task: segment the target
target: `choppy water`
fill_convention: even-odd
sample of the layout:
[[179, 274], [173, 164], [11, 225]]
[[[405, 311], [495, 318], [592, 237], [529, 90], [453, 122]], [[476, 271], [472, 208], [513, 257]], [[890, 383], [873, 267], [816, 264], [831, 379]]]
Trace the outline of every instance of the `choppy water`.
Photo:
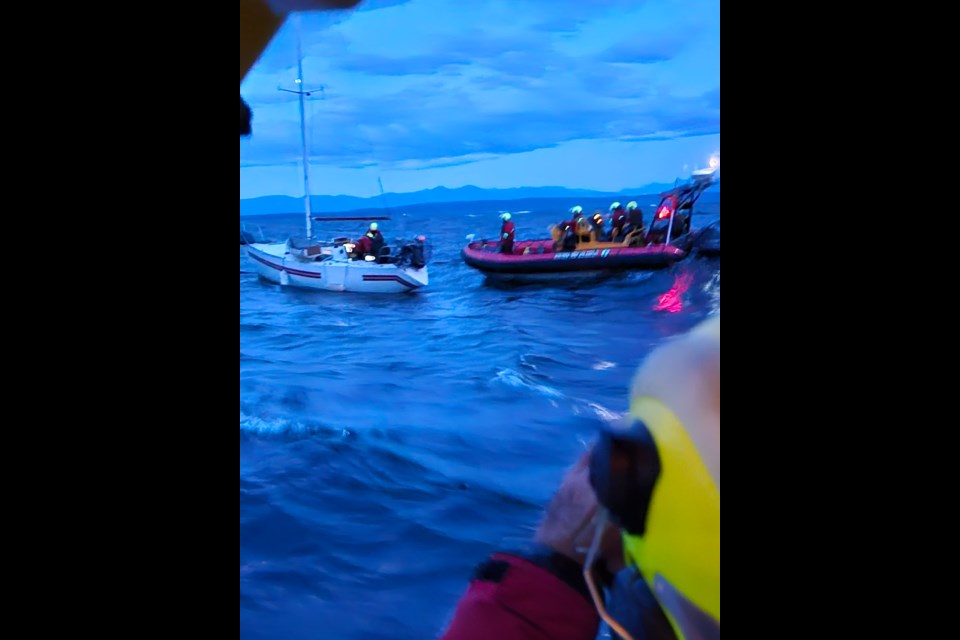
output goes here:
[[[290, 291], [258, 281], [240, 248], [240, 636], [245, 639], [429, 639], [441, 631], [476, 564], [491, 550], [513, 546], [527, 538], [565, 470], [580, 454], [597, 429], [626, 410], [626, 390], [635, 367], [656, 343], [688, 329], [720, 306], [720, 261], [689, 260], [667, 271], [632, 275], [578, 288], [547, 287], [495, 288], [459, 260], [466, 234], [496, 237], [499, 207], [430, 213], [409, 208], [410, 215], [382, 225], [386, 235], [426, 233], [434, 247], [430, 291], [398, 297]], [[565, 216], [554, 212], [517, 214], [518, 237], [545, 236], [546, 226]], [[266, 234], [280, 238], [299, 227], [299, 218], [260, 218]], [[694, 218], [699, 227], [719, 217], [719, 206]], [[361, 223], [328, 232], [359, 236]]]

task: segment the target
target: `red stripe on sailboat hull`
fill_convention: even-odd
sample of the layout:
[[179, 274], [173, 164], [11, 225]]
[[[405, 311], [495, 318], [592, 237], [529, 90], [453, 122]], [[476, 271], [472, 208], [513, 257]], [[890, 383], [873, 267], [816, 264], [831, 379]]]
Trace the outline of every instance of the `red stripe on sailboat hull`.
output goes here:
[[413, 284], [406, 280], [396, 275], [363, 275], [363, 281], [368, 282], [397, 282], [410, 289], [414, 289], [419, 288], [419, 285]]

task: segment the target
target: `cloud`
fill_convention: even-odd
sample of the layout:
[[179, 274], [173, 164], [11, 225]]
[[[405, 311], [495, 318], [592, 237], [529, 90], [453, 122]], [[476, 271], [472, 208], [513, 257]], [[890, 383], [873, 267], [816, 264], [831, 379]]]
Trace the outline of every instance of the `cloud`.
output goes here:
[[642, 35], [633, 36], [609, 49], [601, 55], [600, 59], [608, 62], [623, 63], [652, 64], [669, 61], [683, 50], [688, 38], [688, 34], [677, 34], [673, 32], [646, 37]]
[[[668, 140], [719, 133], [719, 73], [686, 51], [689, 46], [710, 47], [688, 38], [697, 28], [712, 29], [698, 14], [687, 18], [662, 3], [627, 0], [564, 0], [458, 5], [428, 24], [422, 18], [451, 5], [425, 0], [370, 0], [362, 6], [363, 21], [316, 22], [305, 39], [305, 76], [310, 87], [326, 84], [325, 100], [309, 103], [311, 154], [316, 161], [343, 167], [387, 166], [409, 168], [452, 166], [497, 156], [550, 148], [574, 140]], [[254, 136], [241, 144], [241, 166], [262, 166], [300, 161], [299, 126], [295, 98], [277, 91], [277, 86], [294, 87], [295, 41], [286, 33], [287, 40], [276, 43], [275, 59], [284, 51], [285, 63], [268, 59], [241, 89], [254, 109]], [[666, 19], [653, 14], [635, 30], [636, 16], [626, 25], [618, 25], [619, 11], [638, 8], [665, 11]], [[575, 39], [555, 32], [554, 20], [582, 22], [582, 30]], [[594, 34], [611, 35], [612, 45]]]
[[368, 11], [392, 7], [408, 3], [413, 0], [361, 0], [360, 4], [356, 6], [354, 10], [359, 12]]
[[[628, 99], [606, 96], [601, 92], [567, 98], [519, 91], [517, 100], [507, 102], [502, 110], [478, 109], [474, 106], [475, 96], [465, 90], [436, 94], [422, 87], [414, 94], [432, 98], [413, 101], [407, 92], [358, 101], [338, 100], [321, 107], [311, 125], [311, 154], [318, 162], [355, 167], [372, 165], [441, 166], [472, 161], [483, 156], [511, 154], [552, 147], [576, 139], [662, 140], [719, 133], [720, 109], [711, 107], [711, 101], [718, 91], [690, 98], [649, 91], [644, 98]], [[254, 144], [257, 158], [244, 166], [300, 161], [299, 126], [290, 108], [285, 122], [271, 121], [260, 130], [255, 126]], [[259, 136], [268, 141], [260, 145]]]
[[470, 65], [497, 68], [512, 64], [514, 68], [530, 63], [531, 59], [550, 53], [550, 48], [546, 38], [533, 34], [518, 35], [492, 34], [476, 29], [470, 29], [451, 36], [433, 38], [425, 46], [429, 48], [428, 52], [408, 55], [394, 53], [386, 54], [342, 53], [337, 61], [337, 68], [348, 72], [375, 75], [430, 75], [452, 65]]
[[535, 17], [533, 24], [534, 28], [541, 31], [551, 33], [571, 34], [576, 33], [581, 26], [597, 17], [624, 10], [636, 11], [646, 4], [646, 0], [553, 0], [549, 2], [543, 2], [536, 0], [518, 0], [517, 6], [531, 12]]
[[709, 108], [718, 110], [719, 112], [720, 106], [720, 88], [718, 87], [714, 90], [709, 91], [702, 96], [706, 104]]
[[340, 69], [349, 72], [356, 72], [374, 75], [429, 75], [439, 72], [445, 67], [453, 65], [470, 65], [473, 61], [472, 56], [459, 52], [439, 52], [435, 53], [403, 57], [398, 57], [378, 55], [357, 55], [343, 59], [338, 65]]

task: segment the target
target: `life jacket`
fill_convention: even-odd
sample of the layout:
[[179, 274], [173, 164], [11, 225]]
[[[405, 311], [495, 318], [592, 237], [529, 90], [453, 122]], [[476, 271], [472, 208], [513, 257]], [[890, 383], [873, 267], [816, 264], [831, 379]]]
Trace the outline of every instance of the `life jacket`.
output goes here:
[[366, 237], [370, 239], [370, 246], [369, 253], [378, 258], [385, 243], [381, 233], [372, 231], [367, 233]]

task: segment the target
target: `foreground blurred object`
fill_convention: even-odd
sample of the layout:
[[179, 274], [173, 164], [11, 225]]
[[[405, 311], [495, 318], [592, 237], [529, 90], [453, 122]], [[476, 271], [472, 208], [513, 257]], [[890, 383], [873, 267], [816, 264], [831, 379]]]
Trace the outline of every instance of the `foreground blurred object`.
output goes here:
[[495, 553], [478, 570], [443, 640], [520, 640], [548, 638], [555, 640], [594, 640], [600, 620], [590, 598], [587, 586], [581, 574], [583, 555], [579, 550], [589, 541], [580, 534], [590, 534], [599, 506], [589, 481], [589, 455], [568, 472], [549, 506], [532, 544], [527, 548], [506, 553]]
[[240, 136], [251, 134], [251, 123], [252, 115], [248, 105], [244, 101], [241, 95], [240, 100]]
[[603, 434], [591, 460], [591, 482], [601, 504], [624, 530], [624, 556], [630, 575], [619, 581], [606, 611], [596, 588], [593, 596], [603, 618], [625, 638], [720, 639], [720, 320], [719, 315], [653, 352], [638, 372], [631, 393], [631, 410], [626, 423]]
[[242, 82], [247, 73], [259, 57], [283, 22], [287, 14], [297, 11], [348, 9], [358, 5], [361, 0], [240, 0], [240, 81]]
[[[551, 504], [535, 540], [540, 545], [524, 552], [495, 554], [479, 568], [443, 640], [531, 640], [549, 637], [566, 640], [595, 640], [601, 616], [621, 638], [640, 640], [720, 640], [720, 321], [719, 316], [655, 350], [642, 365], [632, 386], [630, 415], [623, 424], [602, 434], [594, 451], [569, 473]], [[624, 530], [622, 540], [611, 541], [608, 518]], [[592, 529], [593, 543], [584, 555]], [[624, 563], [628, 568], [613, 575]]]
[[[287, 14], [296, 11], [347, 9], [356, 6], [361, 0], [240, 0], [240, 83], [247, 74], [282, 24]], [[241, 97], [241, 135], [249, 135], [249, 109], [245, 129], [243, 113], [244, 105]]]

